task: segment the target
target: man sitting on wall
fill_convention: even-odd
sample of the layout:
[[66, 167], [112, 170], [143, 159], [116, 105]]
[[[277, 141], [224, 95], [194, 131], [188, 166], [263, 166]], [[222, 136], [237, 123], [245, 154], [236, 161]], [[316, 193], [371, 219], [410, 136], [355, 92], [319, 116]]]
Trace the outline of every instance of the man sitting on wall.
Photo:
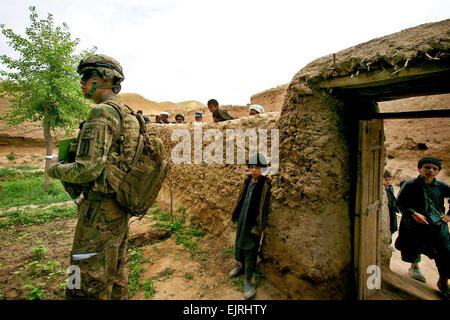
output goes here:
[[195, 122], [200, 123], [204, 122], [203, 121], [202, 118], [203, 120], [203, 113], [201, 112], [196, 112], [195, 115]]
[[448, 280], [450, 273], [450, 238], [448, 226], [448, 222], [450, 222], [450, 211], [445, 215], [444, 198], [450, 198], [450, 186], [443, 182], [439, 181], [435, 178], [441, 170], [441, 163], [436, 158], [421, 158], [418, 163], [419, 176], [417, 178], [405, 181], [402, 186], [397, 198], [397, 204], [403, 215], [400, 223], [399, 234], [395, 244], [396, 248], [401, 251], [402, 260], [406, 262], [413, 263], [421, 253], [427, 255], [430, 259], [434, 259], [439, 273], [439, 279], [436, 285], [442, 293], [448, 298], [450, 294], [450, 289], [448, 285]]
[[264, 113], [264, 109], [261, 105], [257, 104], [252, 104], [254, 105], [250, 105], [249, 110], [249, 115], [252, 116], [259, 114], [260, 114]]
[[185, 118], [184, 114], [180, 114], [182, 113], [178, 114], [175, 117], [176, 123], [184, 123]]
[[144, 115], [142, 110], [138, 110], [137, 113], [141, 114], [145, 122], [145, 123], [149, 123], [150, 121], [148, 117], [149, 116]]
[[170, 116], [168, 112], [160, 112], [160, 114], [161, 120], [163, 124], [168, 124], [170, 123], [168, 119], [169, 119], [169, 115]]

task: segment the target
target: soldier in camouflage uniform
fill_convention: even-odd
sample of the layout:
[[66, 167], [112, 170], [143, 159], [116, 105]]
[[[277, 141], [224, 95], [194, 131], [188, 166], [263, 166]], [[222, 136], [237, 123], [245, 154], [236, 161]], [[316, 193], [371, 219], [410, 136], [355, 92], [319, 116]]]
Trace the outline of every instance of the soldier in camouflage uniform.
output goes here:
[[124, 171], [134, 158], [139, 132], [139, 121], [129, 112], [123, 120], [116, 108], [127, 109], [117, 96], [120, 89], [120, 83], [124, 78], [122, 68], [116, 60], [104, 55], [93, 55], [81, 61], [77, 70], [81, 77], [82, 91], [86, 98], [93, 100], [96, 104], [91, 110], [78, 136], [78, 146], [74, 163], [55, 162], [49, 169], [49, 175], [61, 181], [74, 199], [81, 194], [78, 209], [78, 219], [69, 263], [80, 268], [81, 288], [66, 288], [66, 299], [128, 299], [128, 279], [126, 266], [127, 252], [128, 223], [131, 213], [116, 202], [114, 193], [106, 181], [105, 166], [108, 162], [117, 164]]

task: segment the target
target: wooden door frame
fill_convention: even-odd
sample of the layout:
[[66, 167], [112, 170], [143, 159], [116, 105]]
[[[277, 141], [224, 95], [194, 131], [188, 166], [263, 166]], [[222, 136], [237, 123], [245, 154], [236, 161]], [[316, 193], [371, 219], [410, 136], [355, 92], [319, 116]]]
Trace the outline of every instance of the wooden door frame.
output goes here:
[[[354, 210], [353, 235], [353, 260], [356, 297], [358, 299], [364, 299], [364, 298], [361, 292], [361, 286], [366, 284], [361, 284], [358, 267], [360, 265], [361, 235], [361, 215], [362, 211], [361, 204], [362, 202], [360, 189], [361, 187], [361, 178], [364, 173], [357, 171], [355, 182], [356, 181]], [[361, 117], [358, 121], [358, 128], [357, 149], [358, 153], [356, 161], [356, 165], [359, 169], [362, 160], [362, 156], [359, 152], [361, 149], [361, 140], [360, 131], [361, 121], [366, 121], [374, 119], [400, 119], [445, 118], [450, 118], [450, 111], [449, 109], [406, 112], [391, 112], [379, 113], [372, 109], [372, 112], [366, 113], [366, 117]], [[381, 230], [381, 214], [379, 214], [377, 225], [378, 230], [377, 265], [380, 266], [381, 250], [381, 238], [379, 233]], [[384, 163], [380, 164], [381, 176], [384, 169]], [[380, 201], [382, 201], [383, 191], [381, 187]], [[384, 123], [383, 125], [383, 136], [384, 134]], [[382, 152], [385, 152], [383, 145]], [[385, 159], [385, 154], [381, 157]], [[366, 107], [370, 109], [370, 105]]]
[[[385, 157], [384, 152], [384, 124], [381, 122], [381, 131], [375, 131], [381, 136], [373, 136], [372, 132], [367, 131], [366, 142], [367, 146], [363, 150], [363, 130], [367, 130], [370, 126], [370, 120], [360, 120], [358, 124], [358, 143], [357, 172], [357, 181], [355, 203], [354, 230], [354, 237], [353, 250], [354, 254], [353, 259], [356, 283], [356, 295], [357, 299], [366, 299], [375, 293], [375, 288], [371, 294], [370, 289], [366, 288], [367, 274], [365, 269], [366, 265], [365, 245], [367, 244], [364, 240], [363, 235], [367, 233], [366, 226], [374, 227], [370, 223], [369, 217], [373, 218], [373, 214], [376, 214], [375, 231], [375, 258], [372, 251], [368, 253], [374, 260], [376, 266], [380, 267], [381, 239], [380, 235], [381, 225], [381, 210], [383, 198], [382, 179], [384, 168], [384, 161]], [[363, 184], [363, 178], [368, 183], [374, 182], [374, 184], [378, 186], [378, 190], [373, 190], [373, 200], [369, 195], [366, 189], [362, 190]], [[369, 159], [373, 151], [378, 154], [377, 158], [372, 160], [375, 166], [371, 168], [369, 163]], [[369, 146], [377, 140], [377, 146], [371, 147]]]

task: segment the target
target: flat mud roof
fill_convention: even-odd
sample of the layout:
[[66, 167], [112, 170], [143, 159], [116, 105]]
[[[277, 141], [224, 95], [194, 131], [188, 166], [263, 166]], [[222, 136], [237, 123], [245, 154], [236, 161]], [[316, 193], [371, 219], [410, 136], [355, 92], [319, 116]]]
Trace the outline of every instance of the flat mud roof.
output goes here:
[[425, 24], [383, 37], [372, 40], [313, 61], [295, 75], [293, 81], [306, 83], [310, 88], [328, 89], [337, 94], [356, 96], [363, 99], [379, 101], [392, 100], [414, 96], [446, 93], [450, 92], [448, 81], [450, 74], [450, 18], [441, 22]]

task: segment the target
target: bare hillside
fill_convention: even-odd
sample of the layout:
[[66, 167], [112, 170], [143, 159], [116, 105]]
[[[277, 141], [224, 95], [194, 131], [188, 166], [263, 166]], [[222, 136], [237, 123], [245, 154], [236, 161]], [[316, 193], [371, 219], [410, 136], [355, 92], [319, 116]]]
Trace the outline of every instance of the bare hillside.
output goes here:
[[[144, 114], [149, 116], [158, 114], [162, 111], [168, 111], [171, 115], [171, 120], [174, 121], [174, 117], [176, 113], [184, 113], [187, 119], [194, 119], [194, 115], [196, 111], [203, 111], [207, 118], [209, 112], [206, 106], [199, 102], [194, 100], [176, 103], [170, 102], [157, 102], [149, 100], [138, 94], [132, 93], [121, 93], [119, 96], [124, 103], [129, 106], [135, 111], [142, 110]], [[39, 123], [25, 123], [9, 127], [0, 121], [0, 154], [8, 153], [12, 150], [19, 147], [28, 147], [33, 146], [40, 147], [44, 147], [43, 131]], [[5, 113], [9, 105], [8, 98], [0, 98], [0, 115]], [[64, 134], [62, 130], [56, 131], [56, 140], [63, 138]], [[154, 121], [153, 116], [150, 121]]]
[[154, 114], [164, 110], [160, 103], [148, 100], [141, 96], [141, 95], [133, 93], [119, 93], [120, 97], [123, 102], [127, 105], [131, 107], [135, 110], [143, 110], [144, 114]]
[[[417, 176], [417, 161], [422, 157], [428, 156], [440, 159], [443, 165], [443, 169], [438, 178], [446, 182], [450, 182], [450, 118], [428, 118], [426, 119], [395, 119], [385, 120], [385, 128], [387, 160], [387, 169], [391, 171], [394, 175], [394, 181], [398, 184], [402, 181], [408, 178], [412, 178]], [[381, 112], [419, 111], [424, 110], [450, 109], [450, 93], [440, 95], [417, 97], [385, 102], [379, 104]]]
[[258, 104], [263, 106], [266, 112], [280, 112], [282, 108], [286, 94], [286, 91], [289, 85], [290, 84], [283, 84], [285, 85], [278, 86], [253, 95], [250, 99], [251, 104]]

